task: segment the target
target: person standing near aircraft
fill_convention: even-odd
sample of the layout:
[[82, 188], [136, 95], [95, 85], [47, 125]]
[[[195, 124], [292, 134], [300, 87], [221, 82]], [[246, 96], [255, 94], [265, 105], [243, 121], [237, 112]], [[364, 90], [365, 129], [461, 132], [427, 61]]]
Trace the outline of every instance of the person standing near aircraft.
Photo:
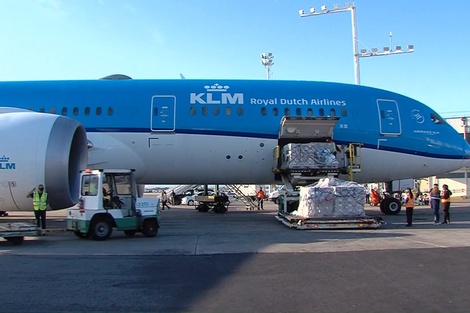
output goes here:
[[430, 194], [429, 196], [430, 200], [431, 208], [434, 212], [434, 225], [439, 225], [440, 215], [439, 211], [440, 209], [440, 204], [441, 198], [440, 191], [438, 188], [438, 184], [434, 184], [432, 189], [430, 190]]
[[166, 210], [165, 209], [166, 206], [168, 209], [172, 209], [168, 206], [167, 201], [168, 203], [168, 197], [166, 191], [163, 191], [162, 194], [162, 210]]
[[170, 194], [170, 203], [173, 205], [175, 205], [175, 193], [173, 189]]
[[264, 200], [265, 196], [265, 194], [263, 190], [262, 191], [262, 187], [260, 187], [257, 193], [258, 209], [259, 211], [261, 207], [261, 210], [264, 210], [263, 205]]
[[406, 214], [407, 222], [406, 227], [411, 227], [412, 225], [412, 221], [414, 205], [414, 198], [412, 190], [410, 188], [406, 188], [405, 191], [405, 200]]
[[39, 184], [37, 188], [32, 191], [27, 197], [33, 198], [33, 205], [37, 227], [41, 227], [44, 232], [46, 228], [46, 211], [48, 203], [48, 194], [44, 190], [44, 185]]
[[450, 197], [453, 193], [448, 189], [448, 185], [446, 184], [445, 184], [441, 187], [443, 188], [441, 195], [442, 211], [443, 209], [444, 215], [444, 219], [442, 223], [443, 224], [450, 224], [450, 201], [451, 203]]

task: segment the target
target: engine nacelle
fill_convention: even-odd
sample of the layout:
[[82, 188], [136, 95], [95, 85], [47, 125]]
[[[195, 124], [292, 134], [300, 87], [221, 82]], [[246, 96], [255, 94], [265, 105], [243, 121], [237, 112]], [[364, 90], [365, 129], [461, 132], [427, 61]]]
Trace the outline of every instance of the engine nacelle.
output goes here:
[[22, 211], [33, 210], [32, 199], [26, 197], [39, 184], [44, 184], [49, 200], [50, 209], [60, 209], [72, 206], [78, 202], [79, 197], [80, 171], [86, 168], [87, 160], [87, 140], [85, 128], [78, 122], [63, 116], [18, 109], [0, 107], [0, 211], [9, 211], [18, 210]]

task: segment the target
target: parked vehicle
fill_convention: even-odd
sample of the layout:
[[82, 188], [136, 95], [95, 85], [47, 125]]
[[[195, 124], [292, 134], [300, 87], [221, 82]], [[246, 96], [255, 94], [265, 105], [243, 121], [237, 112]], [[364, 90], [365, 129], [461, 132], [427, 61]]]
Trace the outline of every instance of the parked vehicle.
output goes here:
[[[191, 205], [191, 206], [196, 204], [195, 197], [198, 196], [204, 195], [204, 191], [201, 191], [194, 194], [190, 195], [188, 195], [184, 196], [181, 200], [181, 204], [184, 205]], [[208, 191], [208, 195], [213, 195], [213, 191]]]

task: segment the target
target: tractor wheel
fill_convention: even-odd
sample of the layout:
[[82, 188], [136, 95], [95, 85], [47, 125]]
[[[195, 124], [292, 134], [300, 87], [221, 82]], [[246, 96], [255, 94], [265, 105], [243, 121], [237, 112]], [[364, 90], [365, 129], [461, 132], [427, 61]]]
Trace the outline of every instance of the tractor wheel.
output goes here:
[[156, 220], [154, 219], [147, 219], [143, 221], [142, 228], [142, 233], [147, 237], [154, 237], [157, 235], [158, 231], [158, 224]]
[[111, 235], [112, 233], [112, 225], [111, 221], [107, 218], [100, 217], [98, 218], [97, 218], [91, 223], [90, 232], [91, 237], [96, 240], [101, 241], [107, 240]]
[[197, 210], [200, 212], [207, 212], [211, 209], [210, 208], [207, 204], [202, 203], [197, 206]]

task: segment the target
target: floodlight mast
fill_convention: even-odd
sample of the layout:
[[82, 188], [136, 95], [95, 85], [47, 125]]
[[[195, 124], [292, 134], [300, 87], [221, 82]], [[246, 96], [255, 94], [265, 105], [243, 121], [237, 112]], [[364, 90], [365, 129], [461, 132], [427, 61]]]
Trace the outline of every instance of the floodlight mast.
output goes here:
[[336, 3], [333, 7], [333, 9], [328, 9], [326, 5], [321, 5], [321, 11], [316, 11], [314, 7], [310, 8], [308, 13], [301, 9], [299, 12], [300, 17], [307, 17], [327, 14], [332, 13], [351, 12], [352, 29], [353, 51], [354, 62], [355, 82], [358, 85], [360, 85], [360, 69], [359, 58], [363, 57], [382, 56], [395, 54], [410, 53], [414, 52], [414, 48], [413, 45], [408, 45], [408, 50], [402, 50], [401, 46], [397, 46], [395, 50], [392, 49], [391, 42], [392, 33], [390, 33], [390, 47], [385, 47], [382, 52], [378, 52], [377, 48], [373, 48], [369, 53], [366, 49], [362, 49], [360, 53], [358, 51], [358, 42], [356, 16], [356, 9], [354, 3], [350, 4], [349, 2], [346, 2], [345, 6], [341, 8]]
[[262, 65], [265, 66], [266, 72], [266, 79], [269, 80], [271, 76], [270, 69], [271, 66], [274, 65], [273, 59], [274, 57], [272, 53], [262, 53], [261, 56], [262, 59], [261, 62]]

